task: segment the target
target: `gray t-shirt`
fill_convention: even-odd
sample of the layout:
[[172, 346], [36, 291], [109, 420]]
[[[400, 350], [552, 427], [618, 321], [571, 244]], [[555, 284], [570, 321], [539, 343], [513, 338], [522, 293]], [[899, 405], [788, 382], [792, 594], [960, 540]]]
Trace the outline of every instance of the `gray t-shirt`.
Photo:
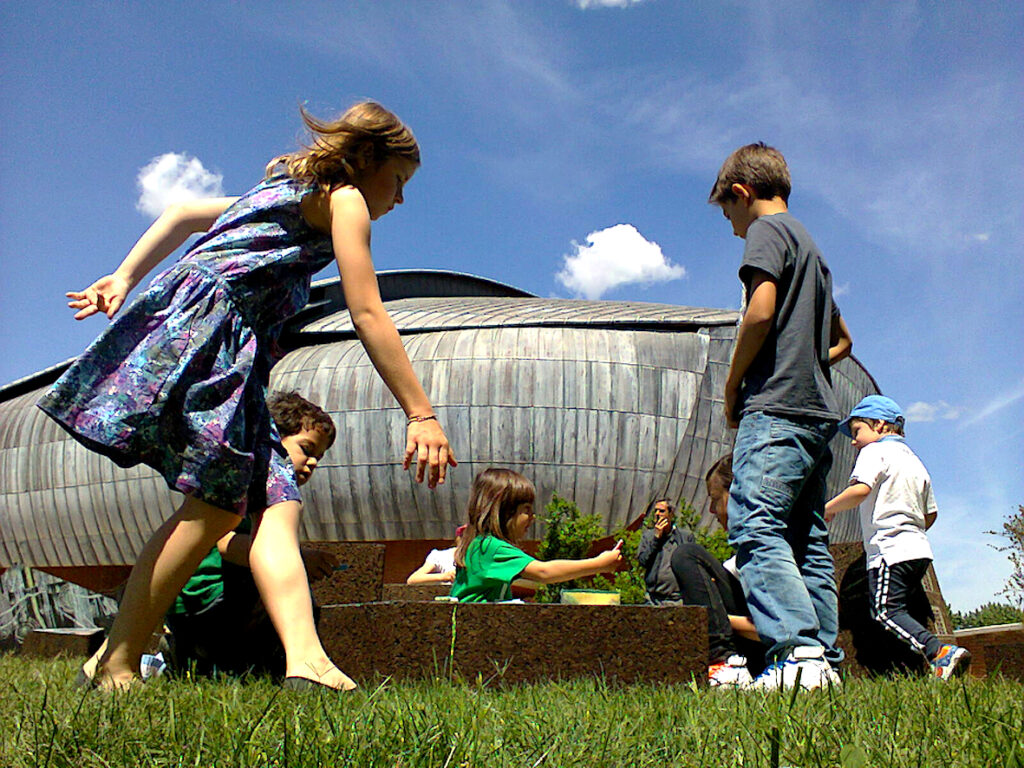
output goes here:
[[832, 387], [828, 358], [833, 318], [840, 314], [833, 300], [831, 274], [818, 248], [804, 227], [788, 212], [759, 217], [749, 225], [744, 254], [739, 274], [747, 296], [756, 270], [761, 270], [773, 277], [777, 285], [776, 313], [772, 327], [761, 349], [744, 376], [740, 394], [740, 414], [760, 411], [786, 416], [808, 417], [836, 421], [841, 417]]

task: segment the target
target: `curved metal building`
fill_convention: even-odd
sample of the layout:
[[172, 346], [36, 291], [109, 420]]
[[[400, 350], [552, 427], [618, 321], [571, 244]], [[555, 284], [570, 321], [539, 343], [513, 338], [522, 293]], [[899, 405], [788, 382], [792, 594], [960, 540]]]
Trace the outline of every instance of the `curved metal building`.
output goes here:
[[[384, 272], [380, 277], [382, 293], [411, 359], [454, 446], [460, 465], [435, 492], [416, 484], [400, 464], [406, 430], [402, 412], [373, 369], [354, 332], [337, 279], [316, 283], [309, 306], [289, 323], [284, 340], [289, 353], [273, 370], [272, 388], [295, 389], [330, 412], [338, 426], [338, 439], [305, 490], [304, 535], [305, 539], [393, 542], [446, 539], [463, 517], [473, 476], [488, 465], [506, 466], [523, 472], [537, 484], [541, 506], [556, 492], [599, 516], [610, 530], [636, 519], [656, 496], [682, 497], [704, 509], [703, 475], [711, 462], [731, 448], [732, 434], [723, 421], [721, 397], [739, 317], [737, 312], [648, 303], [543, 299], [488, 280], [451, 272]], [[79, 445], [33, 405], [41, 392], [66, 367], [66, 363], [0, 389], [0, 568], [17, 564], [40, 567], [84, 584], [80, 569], [131, 564], [148, 536], [173, 510], [176, 498], [156, 473], [145, 466], [124, 470]], [[843, 409], [878, 389], [868, 372], [852, 357], [834, 368], [835, 383]], [[830, 491], [845, 486], [853, 454], [846, 441], [836, 440]], [[831, 530], [835, 541], [860, 540], [855, 515], [839, 517]]]

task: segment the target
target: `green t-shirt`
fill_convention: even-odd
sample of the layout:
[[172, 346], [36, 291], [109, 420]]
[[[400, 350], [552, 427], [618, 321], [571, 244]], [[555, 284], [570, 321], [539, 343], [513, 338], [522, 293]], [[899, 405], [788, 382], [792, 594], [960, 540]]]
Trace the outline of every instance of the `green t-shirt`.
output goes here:
[[512, 545], [494, 536], [478, 536], [469, 544], [465, 556], [466, 567], [458, 567], [450, 595], [462, 602], [496, 602], [511, 599], [511, 584], [535, 558]]
[[[224, 593], [224, 584], [223, 559], [218, 549], [215, 545], [201, 562], [180, 593], [176, 598], [170, 610], [172, 615], [182, 615], [199, 613], [214, 604]], [[250, 534], [252, 527], [251, 518], [245, 517], [234, 532], [241, 534]]]

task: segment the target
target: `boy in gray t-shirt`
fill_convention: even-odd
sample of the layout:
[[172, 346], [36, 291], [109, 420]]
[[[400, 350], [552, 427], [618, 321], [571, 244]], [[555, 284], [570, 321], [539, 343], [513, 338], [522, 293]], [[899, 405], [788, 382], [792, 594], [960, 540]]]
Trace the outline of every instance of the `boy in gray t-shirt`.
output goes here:
[[839, 681], [832, 666], [843, 659], [836, 643], [838, 628], [837, 595], [823, 512], [826, 494], [825, 480], [833, 460], [828, 445], [840, 417], [828, 367], [849, 354], [853, 342], [832, 299], [831, 273], [805, 228], [788, 211], [790, 173], [780, 152], [761, 143], [739, 148], [724, 163], [709, 198], [732, 224], [734, 234], [747, 240], [739, 275], [744, 287], [744, 309], [724, 394], [727, 424], [737, 429], [729, 505], [729, 540], [736, 550], [740, 577], [754, 624], [768, 647], [769, 666], [752, 684], [760, 688], [792, 687], [799, 678], [801, 687], [813, 688]]

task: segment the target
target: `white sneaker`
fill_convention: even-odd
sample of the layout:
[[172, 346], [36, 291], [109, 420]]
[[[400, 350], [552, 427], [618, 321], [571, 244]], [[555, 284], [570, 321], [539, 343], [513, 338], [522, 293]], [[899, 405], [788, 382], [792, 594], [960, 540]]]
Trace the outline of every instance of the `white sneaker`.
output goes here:
[[747, 659], [740, 655], [732, 655], [722, 662], [718, 662], [710, 666], [708, 672], [709, 687], [726, 687], [743, 688], [748, 686], [754, 681], [747, 668]]
[[841, 680], [838, 674], [824, 658], [824, 648], [817, 646], [799, 646], [794, 648], [785, 659], [770, 664], [748, 687], [752, 689], [768, 690], [791, 689], [797, 686], [807, 690], [840, 685]]

